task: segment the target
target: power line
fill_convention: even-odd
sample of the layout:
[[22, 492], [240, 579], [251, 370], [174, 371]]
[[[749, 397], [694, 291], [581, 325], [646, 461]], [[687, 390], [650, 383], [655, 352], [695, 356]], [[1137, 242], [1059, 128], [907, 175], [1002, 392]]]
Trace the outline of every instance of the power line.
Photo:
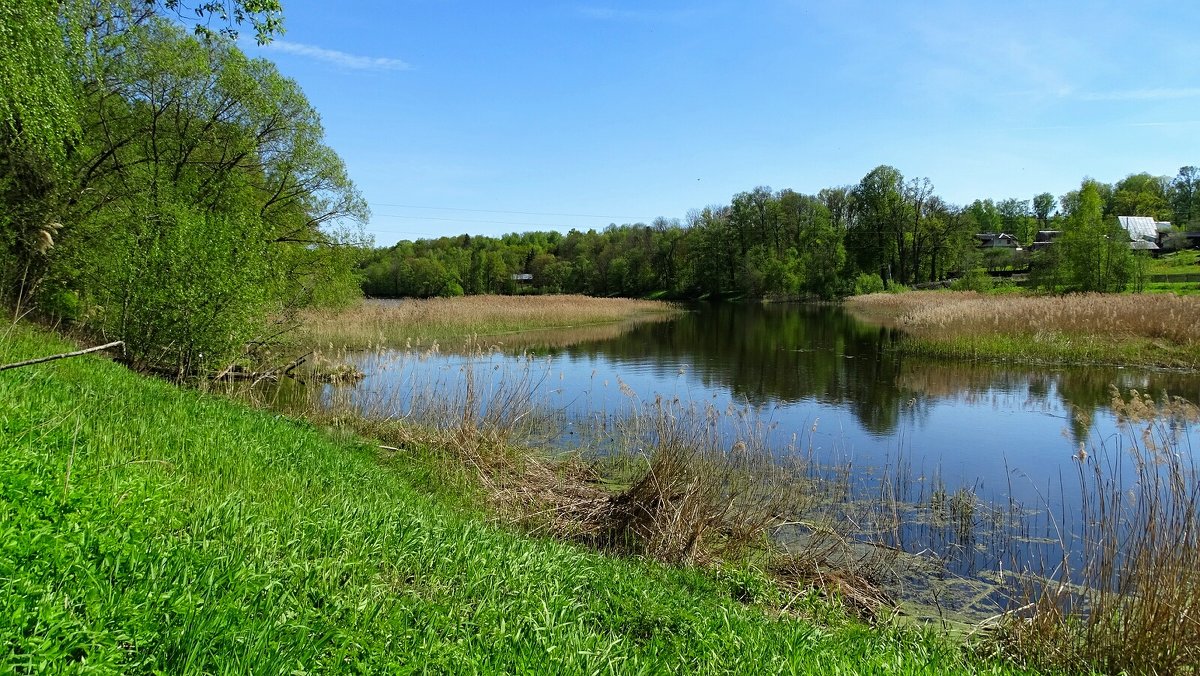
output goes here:
[[486, 209], [459, 208], [398, 204], [375, 202], [377, 206], [448, 211], [457, 211], [468, 212], [544, 216], [588, 218], [596, 218], [616, 220], [648, 221], [653, 218], [637, 216], [614, 216], [587, 214], [543, 212], [498, 210]]
[[441, 221], [459, 223], [471, 223], [490, 224], [509, 225], [531, 227], [561, 227], [561, 224], [547, 223], [531, 223], [490, 220], [466, 219], [425, 216], [415, 216], [388, 214], [373, 214], [379, 217], [406, 219], [424, 221]]

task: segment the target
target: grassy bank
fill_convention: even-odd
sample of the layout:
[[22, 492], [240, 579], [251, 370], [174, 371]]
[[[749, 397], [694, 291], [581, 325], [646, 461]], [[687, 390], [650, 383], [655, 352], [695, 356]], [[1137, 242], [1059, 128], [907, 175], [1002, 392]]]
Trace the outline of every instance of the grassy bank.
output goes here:
[[[960, 652], [927, 634], [868, 628], [804, 597], [785, 598], [746, 571], [711, 574], [595, 554], [556, 542], [529, 539], [489, 524], [474, 508], [463, 485], [442, 485], [428, 458], [437, 452], [415, 446], [388, 453], [362, 441], [128, 372], [99, 358], [84, 357], [0, 373], [0, 575], [7, 591], [0, 598], [0, 671], [44, 669], [182, 673], [202, 670], [264, 673], [353, 671], [544, 672], [942, 673], [959, 670], [1000, 671], [988, 665], [964, 662]], [[67, 345], [32, 330], [18, 328], [0, 336], [0, 364], [63, 350]], [[796, 611], [825, 618], [822, 623], [791, 617]]]
[[473, 337], [496, 338], [527, 331], [665, 319], [680, 311], [677, 307], [666, 302], [616, 298], [598, 298], [579, 295], [511, 296], [483, 295], [446, 298], [389, 300], [366, 300], [348, 309], [336, 311], [311, 311], [302, 316], [298, 339], [305, 344], [350, 349], [380, 346], [402, 347], [408, 343], [429, 344], [436, 341], [446, 344], [468, 340]]
[[900, 348], [909, 353], [960, 358], [1070, 364], [1102, 364], [1193, 369], [1200, 368], [1200, 298], [1158, 294], [1086, 294], [1062, 296], [989, 296], [971, 292], [921, 291], [898, 294], [873, 294], [847, 299], [846, 306], [861, 317], [903, 329], [906, 334]]

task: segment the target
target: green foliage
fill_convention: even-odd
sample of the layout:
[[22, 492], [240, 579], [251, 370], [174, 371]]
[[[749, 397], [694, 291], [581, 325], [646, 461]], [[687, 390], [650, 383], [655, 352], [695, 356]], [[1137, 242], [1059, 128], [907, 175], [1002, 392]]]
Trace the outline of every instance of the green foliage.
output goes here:
[[1174, 217], [1176, 226], [1187, 228], [1194, 228], [1200, 221], [1200, 169], [1194, 166], [1185, 166], [1180, 169], [1177, 175], [1170, 183], [1168, 190], [1168, 198]]
[[883, 280], [878, 274], [872, 273], [860, 273], [855, 280], [854, 285], [854, 295], [863, 295], [873, 293], [881, 293], [886, 289]]
[[1126, 287], [1133, 269], [1133, 260], [1128, 233], [1119, 225], [1115, 218], [1104, 218], [1101, 187], [1093, 181], [1085, 181], [1072, 208], [1068, 213], [1060, 241], [1056, 243], [1058, 264], [1062, 266], [1061, 274], [1054, 280], [1056, 284], [1062, 284], [1062, 289], [1054, 288], [1050, 290], [1089, 291], [1121, 291]]
[[109, 335], [122, 336], [135, 365], [168, 369], [180, 376], [224, 365], [216, 363], [227, 359], [262, 330], [274, 281], [271, 274], [272, 256], [264, 237], [265, 224], [251, 217], [205, 214], [179, 205], [161, 205], [155, 212], [104, 210], [102, 219], [92, 225], [105, 235], [88, 241], [85, 250], [67, 249], [63, 255], [75, 258], [86, 305], [92, 314], [88, 324]]
[[951, 283], [951, 289], [957, 291], [968, 291], [985, 292], [990, 291], [993, 287], [993, 279], [984, 270], [977, 268], [972, 268], [959, 278]]
[[17, 148], [59, 160], [64, 157], [64, 143], [80, 131], [75, 111], [75, 92], [68, 66], [63, 32], [58, 20], [59, 3], [51, 0], [6, 0], [0, 7], [0, 145], [7, 146], [10, 152]]
[[[268, 318], [279, 319], [304, 306], [336, 304], [359, 293], [358, 264], [361, 231], [346, 223], [365, 218], [367, 210], [336, 154], [323, 144], [319, 117], [294, 82], [281, 76], [269, 62], [249, 59], [231, 42], [208, 32], [202, 41], [154, 15], [162, 8], [114, 2], [62, 7], [82, 14], [60, 17], [61, 31], [79, 23], [87, 48], [63, 63], [83, 83], [66, 118], [83, 130], [64, 159], [50, 164], [28, 146], [0, 145], [12, 170], [0, 186], [9, 217], [23, 221], [23, 228], [5, 228], [0, 257], [3, 267], [1, 294], [47, 314], [77, 319], [87, 329], [125, 340], [132, 363], [182, 376], [222, 366], [263, 333]], [[248, 20], [261, 30], [271, 29], [277, 2], [228, 1], [190, 8], [235, 25]], [[179, 3], [164, 3], [164, 9], [183, 9]]]

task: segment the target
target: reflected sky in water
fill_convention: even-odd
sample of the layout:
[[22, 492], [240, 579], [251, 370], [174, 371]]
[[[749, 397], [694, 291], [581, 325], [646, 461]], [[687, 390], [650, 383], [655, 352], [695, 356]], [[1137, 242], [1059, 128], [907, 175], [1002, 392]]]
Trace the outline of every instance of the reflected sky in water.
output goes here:
[[355, 360], [368, 376], [347, 394], [359, 406], [380, 413], [405, 414], [416, 403], [460, 401], [466, 372], [475, 378], [484, 405], [496, 390], [532, 391], [532, 399], [578, 429], [582, 420], [625, 415], [660, 396], [685, 406], [710, 404], [720, 411], [748, 411], [768, 429], [773, 445], [784, 449], [793, 438], [824, 462], [876, 468], [876, 475], [899, 461], [910, 465], [915, 478], [939, 472], [949, 487], [968, 486], [987, 499], [1015, 498], [1032, 502], [1075, 473], [1072, 457], [1082, 440], [1091, 450], [1102, 444], [1116, 448], [1116, 424], [1108, 407], [1111, 386], [1159, 393], [1164, 390], [1194, 402], [1200, 400], [1200, 377], [1194, 374], [1114, 368], [1051, 368], [910, 358], [896, 353], [897, 331], [861, 323], [837, 307], [806, 305], [722, 305], [701, 307], [673, 321], [638, 325], [619, 335], [555, 347], [511, 344], [470, 361], [458, 354], [425, 355], [385, 352], [360, 355]]

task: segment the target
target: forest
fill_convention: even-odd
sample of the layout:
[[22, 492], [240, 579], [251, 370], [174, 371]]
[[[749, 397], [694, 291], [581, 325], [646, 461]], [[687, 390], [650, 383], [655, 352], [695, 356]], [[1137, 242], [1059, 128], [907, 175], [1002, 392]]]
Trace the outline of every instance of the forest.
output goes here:
[[[1200, 169], [1184, 166], [1174, 178], [1134, 173], [1112, 185], [1085, 178], [1078, 189], [1058, 197], [1046, 192], [1027, 199], [979, 199], [966, 206], [951, 205], [937, 195], [930, 178], [906, 178], [896, 167], [877, 166], [854, 185], [825, 188], [814, 194], [760, 187], [734, 195], [729, 203], [691, 210], [683, 220], [658, 218], [651, 223], [614, 224], [602, 230], [510, 234], [497, 238], [463, 236], [400, 242], [392, 247], [377, 249], [364, 259], [364, 292], [375, 297], [423, 297], [486, 293], [578, 293], [619, 296], [717, 299], [775, 297], [834, 299], [846, 295], [957, 278], [966, 286], [982, 278], [979, 271], [1018, 267], [1029, 270], [1034, 284], [1051, 292], [1123, 290], [1135, 279], [1139, 263], [1116, 216], [1140, 215], [1174, 223], [1179, 229], [1200, 229]], [[1006, 233], [1017, 237], [1025, 252], [980, 249], [977, 233]], [[1040, 230], [1062, 232], [1055, 246], [1034, 254], [1027, 252]]]

